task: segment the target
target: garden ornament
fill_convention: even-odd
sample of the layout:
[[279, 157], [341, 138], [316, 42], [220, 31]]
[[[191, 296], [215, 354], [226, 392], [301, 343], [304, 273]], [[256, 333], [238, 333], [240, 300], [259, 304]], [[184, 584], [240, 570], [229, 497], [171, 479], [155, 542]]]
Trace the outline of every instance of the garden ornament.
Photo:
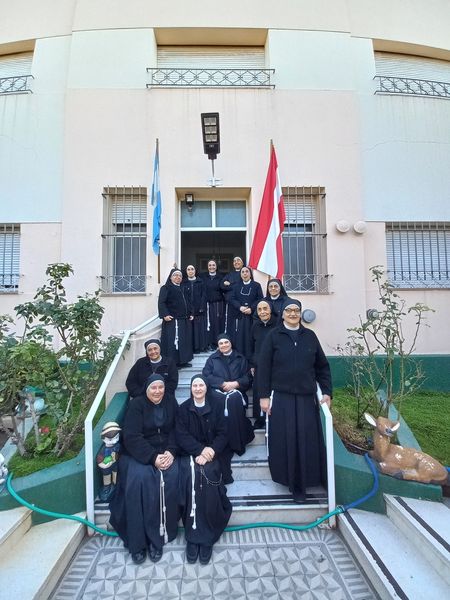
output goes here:
[[423, 483], [433, 483], [441, 485], [446, 483], [448, 475], [447, 469], [435, 459], [421, 451], [414, 448], [406, 448], [399, 445], [391, 444], [391, 438], [400, 426], [400, 422], [390, 420], [381, 416], [376, 419], [368, 413], [364, 413], [365, 418], [375, 429], [373, 436], [374, 449], [368, 453], [377, 463], [378, 469], [383, 473], [400, 479], [416, 481]]
[[115, 422], [107, 422], [102, 428], [101, 436], [103, 443], [96, 457], [97, 465], [102, 475], [103, 484], [99, 492], [99, 499], [103, 502], [108, 502], [112, 497], [114, 493], [117, 479], [117, 462], [120, 449], [120, 435], [121, 427]]

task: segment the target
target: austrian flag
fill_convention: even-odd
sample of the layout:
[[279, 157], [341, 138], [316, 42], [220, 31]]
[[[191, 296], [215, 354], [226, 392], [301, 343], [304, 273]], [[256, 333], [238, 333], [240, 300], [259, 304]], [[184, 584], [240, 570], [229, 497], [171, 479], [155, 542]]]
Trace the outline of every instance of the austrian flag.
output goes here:
[[278, 171], [278, 166], [274, 147], [272, 145], [270, 162], [253, 242], [249, 260], [249, 266], [269, 275], [281, 279], [284, 271], [282, 240], [282, 233], [284, 228], [285, 214], [282, 192]]

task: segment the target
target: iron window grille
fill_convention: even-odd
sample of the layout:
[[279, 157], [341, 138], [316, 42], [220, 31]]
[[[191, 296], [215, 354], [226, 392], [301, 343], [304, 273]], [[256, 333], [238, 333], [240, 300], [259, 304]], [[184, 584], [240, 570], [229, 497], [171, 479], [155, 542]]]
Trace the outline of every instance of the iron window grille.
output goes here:
[[32, 75], [22, 75], [18, 76], [5, 77], [0, 78], [0, 94], [9, 94], [30, 93], [32, 92], [31, 87]]
[[414, 95], [425, 96], [429, 97], [450, 98], [450, 83], [445, 82], [393, 76], [383, 76], [374, 76], [377, 86], [374, 94], [391, 94]]
[[0, 224], [0, 293], [14, 293], [18, 291], [19, 277], [20, 239], [20, 224]]
[[103, 192], [104, 204], [103, 263], [102, 288], [105, 293], [145, 293], [146, 289], [147, 220], [147, 189], [140, 187], [106, 187]]
[[147, 88], [160, 87], [241, 87], [273, 88], [276, 86], [270, 81], [275, 69], [207, 68], [147, 68], [151, 81], [147, 84]]
[[450, 222], [388, 222], [386, 226], [386, 239], [387, 261], [389, 281], [394, 287], [405, 288], [450, 288]]
[[287, 292], [300, 292], [329, 293], [329, 276], [327, 272], [325, 202], [325, 189], [321, 187], [295, 187], [283, 188], [284, 205], [286, 216], [284, 231], [282, 236], [283, 242], [284, 266], [284, 284]]

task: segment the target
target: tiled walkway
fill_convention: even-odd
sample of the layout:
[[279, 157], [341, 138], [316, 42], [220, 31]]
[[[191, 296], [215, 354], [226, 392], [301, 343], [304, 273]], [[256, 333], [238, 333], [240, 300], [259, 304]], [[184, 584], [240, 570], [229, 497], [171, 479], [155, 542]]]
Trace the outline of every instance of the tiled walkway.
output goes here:
[[225, 533], [215, 546], [211, 563], [205, 566], [198, 564], [190, 565], [185, 560], [183, 534], [167, 546], [161, 561], [155, 565], [147, 559], [143, 565], [135, 566], [118, 538], [93, 537], [83, 543], [54, 594], [51, 600], [146, 599], [167, 600], [171, 599], [196, 600], [213, 598], [217, 600], [264, 599], [276, 600], [305, 599], [339, 599], [371, 600], [376, 598], [337, 532], [317, 528], [304, 532], [269, 528]]

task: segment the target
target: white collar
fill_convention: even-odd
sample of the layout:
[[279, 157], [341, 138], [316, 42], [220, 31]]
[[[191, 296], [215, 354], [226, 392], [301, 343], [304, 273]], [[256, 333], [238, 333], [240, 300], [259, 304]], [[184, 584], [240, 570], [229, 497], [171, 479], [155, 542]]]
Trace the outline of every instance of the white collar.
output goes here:
[[194, 403], [195, 407], [200, 408], [205, 406], [205, 398], [202, 403], [198, 403], [194, 398]]
[[295, 331], [299, 329], [300, 325], [299, 323], [297, 326], [290, 326], [284, 322], [283, 324], [285, 328], [291, 331]]

